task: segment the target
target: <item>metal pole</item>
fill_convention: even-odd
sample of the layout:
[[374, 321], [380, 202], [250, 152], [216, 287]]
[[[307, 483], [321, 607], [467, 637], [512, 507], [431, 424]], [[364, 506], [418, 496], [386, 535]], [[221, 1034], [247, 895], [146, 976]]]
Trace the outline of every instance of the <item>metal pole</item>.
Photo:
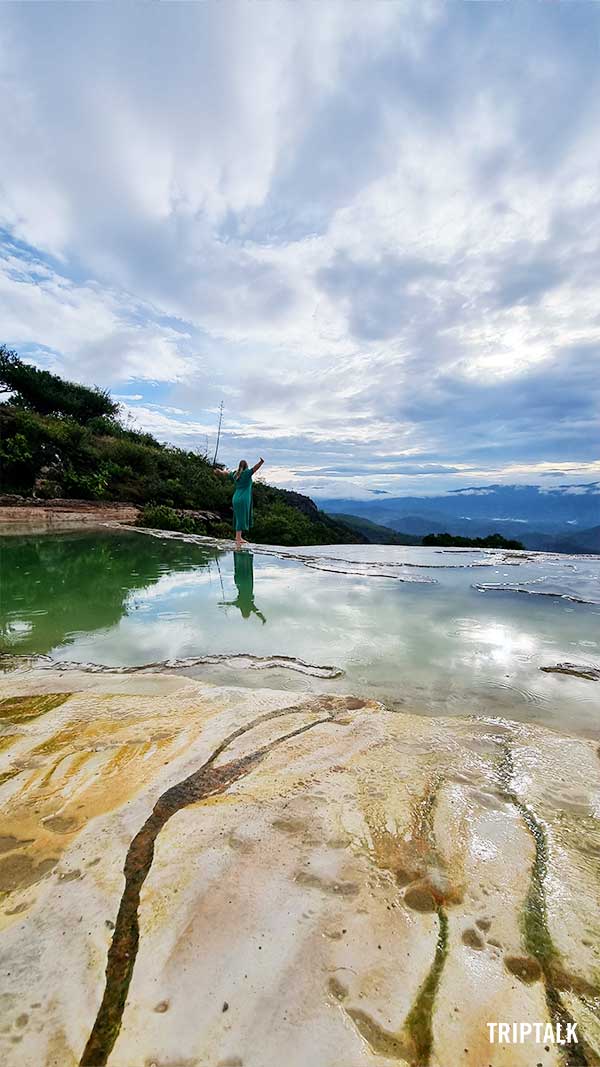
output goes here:
[[216, 464], [216, 461], [220, 439], [221, 427], [223, 412], [223, 401], [221, 401], [220, 408], [220, 412], [218, 428], [217, 438], [214, 456], [213, 461], [213, 468]]

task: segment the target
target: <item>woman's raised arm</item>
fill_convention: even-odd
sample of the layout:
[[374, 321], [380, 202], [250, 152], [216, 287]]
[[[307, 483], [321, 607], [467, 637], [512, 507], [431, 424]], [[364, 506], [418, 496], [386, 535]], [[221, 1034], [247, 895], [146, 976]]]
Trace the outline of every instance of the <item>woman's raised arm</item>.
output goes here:
[[251, 469], [252, 474], [255, 474], [258, 470], [264, 463], [264, 459], [261, 457], [259, 460]]

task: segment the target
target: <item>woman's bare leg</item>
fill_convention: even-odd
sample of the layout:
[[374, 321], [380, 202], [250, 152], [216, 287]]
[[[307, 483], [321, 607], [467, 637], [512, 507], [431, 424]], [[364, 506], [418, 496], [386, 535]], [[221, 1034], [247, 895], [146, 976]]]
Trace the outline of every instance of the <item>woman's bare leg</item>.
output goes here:
[[237, 547], [241, 547], [243, 543], [242, 536], [242, 531], [240, 530], [236, 530], [235, 542]]

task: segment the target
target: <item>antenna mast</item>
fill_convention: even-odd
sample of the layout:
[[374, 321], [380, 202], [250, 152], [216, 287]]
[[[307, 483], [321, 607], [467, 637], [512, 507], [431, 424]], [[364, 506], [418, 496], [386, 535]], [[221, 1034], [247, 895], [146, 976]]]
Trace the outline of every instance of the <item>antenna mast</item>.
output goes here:
[[217, 457], [219, 444], [220, 440], [221, 428], [223, 412], [223, 401], [221, 401], [220, 406], [220, 410], [217, 437], [214, 456], [213, 461], [213, 468], [216, 464]]

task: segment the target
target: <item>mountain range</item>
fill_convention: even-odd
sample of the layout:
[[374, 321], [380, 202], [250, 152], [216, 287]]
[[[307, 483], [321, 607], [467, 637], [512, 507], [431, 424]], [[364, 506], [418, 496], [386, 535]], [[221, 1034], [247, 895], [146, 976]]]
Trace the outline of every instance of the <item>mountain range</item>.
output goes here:
[[319, 499], [319, 506], [329, 514], [354, 515], [414, 538], [441, 532], [470, 537], [482, 537], [497, 532], [508, 538], [517, 538], [529, 549], [577, 553], [600, 552], [600, 482], [565, 484], [551, 488], [532, 485], [498, 485], [468, 487], [433, 496], [394, 497], [379, 492], [368, 500], [344, 499]]

